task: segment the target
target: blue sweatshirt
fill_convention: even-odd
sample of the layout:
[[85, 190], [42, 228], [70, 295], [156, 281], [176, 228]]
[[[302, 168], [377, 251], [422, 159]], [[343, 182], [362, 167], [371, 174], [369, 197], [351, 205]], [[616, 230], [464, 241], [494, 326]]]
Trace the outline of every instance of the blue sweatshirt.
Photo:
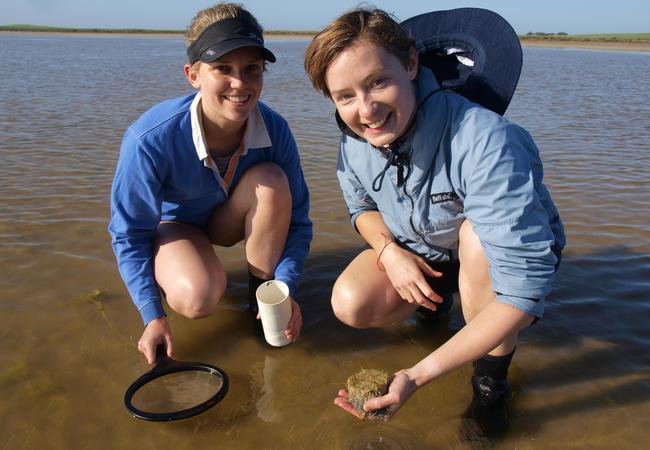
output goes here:
[[312, 237], [312, 225], [309, 219], [309, 193], [303, 176], [296, 144], [288, 125], [283, 118], [260, 101], [249, 117], [244, 137], [244, 145], [234, 171], [229, 170], [223, 179], [213, 168], [204, 146], [198, 104], [201, 94], [196, 93], [183, 97], [163, 101], [146, 112], [128, 128], [123, 139], [112, 188], [109, 230], [120, 273], [145, 324], [164, 315], [159, 289], [153, 275], [153, 239], [160, 221], [175, 221], [205, 227], [215, 207], [224, 202], [246, 169], [259, 162], [270, 161], [279, 166], [287, 176], [292, 197], [292, 214], [286, 245], [275, 272], [275, 278], [287, 283], [294, 299]]
[[564, 248], [565, 234], [559, 214], [543, 181], [543, 169], [538, 150], [530, 135], [520, 127], [455, 93], [438, 90], [439, 86], [432, 73], [423, 67], [417, 78], [417, 103], [426, 99], [417, 112], [415, 130], [401, 147], [407, 152], [402, 156], [408, 161], [402, 171], [403, 184], [399, 185], [399, 169], [395, 166], [388, 167], [380, 184], [378, 177], [386, 167], [387, 159], [380, 151], [343, 128], [337, 173], [353, 225], [359, 215], [368, 211], [379, 211], [392, 234], [405, 247], [431, 261], [448, 261], [458, 259], [458, 233], [464, 220], [469, 220], [482, 245], [490, 265], [489, 272], [497, 300], [539, 317], [544, 312], [544, 298], [550, 292], [556, 269], [557, 258], [552, 247]]

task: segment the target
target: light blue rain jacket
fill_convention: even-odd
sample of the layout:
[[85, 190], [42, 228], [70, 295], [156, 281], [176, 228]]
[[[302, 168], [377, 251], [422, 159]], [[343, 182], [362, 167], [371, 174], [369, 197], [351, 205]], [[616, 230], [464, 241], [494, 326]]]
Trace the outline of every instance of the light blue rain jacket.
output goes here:
[[[544, 299], [551, 289], [558, 256], [551, 250], [565, 247], [565, 234], [558, 212], [543, 182], [543, 169], [538, 150], [530, 135], [522, 128], [455, 93], [439, 90], [439, 86], [430, 70], [422, 68], [417, 80], [418, 110], [414, 129], [396, 152], [405, 160], [401, 178], [407, 180], [398, 187], [399, 168], [394, 165], [387, 167], [382, 181], [381, 176], [388, 159], [381, 151], [345, 130], [341, 140], [337, 173], [353, 226], [358, 215], [368, 211], [379, 211], [394, 237], [405, 247], [431, 261], [458, 260], [458, 229], [465, 219], [469, 220], [482, 244], [490, 265], [489, 272], [498, 301], [511, 305], [531, 315], [541, 317], [544, 310]], [[379, 191], [373, 190], [373, 180]]]

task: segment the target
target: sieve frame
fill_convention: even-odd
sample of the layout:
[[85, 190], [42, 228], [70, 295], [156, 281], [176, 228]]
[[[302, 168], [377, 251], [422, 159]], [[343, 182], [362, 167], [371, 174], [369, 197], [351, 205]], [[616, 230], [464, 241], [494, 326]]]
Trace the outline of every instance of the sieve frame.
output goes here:
[[[164, 351], [164, 347], [160, 346], [157, 350], [156, 364], [153, 369], [136, 379], [128, 388], [124, 396], [124, 403], [126, 408], [133, 417], [149, 421], [164, 422], [186, 419], [206, 411], [220, 402], [228, 392], [229, 386], [229, 381], [225, 372], [217, 367], [205, 363], [178, 361], [168, 358]], [[147, 384], [161, 377], [178, 372], [203, 372], [208, 373], [221, 380], [222, 385], [212, 397], [190, 408], [170, 412], [158, 413], [143, 411], [133, 405], [132, 400], [137, 391]]]

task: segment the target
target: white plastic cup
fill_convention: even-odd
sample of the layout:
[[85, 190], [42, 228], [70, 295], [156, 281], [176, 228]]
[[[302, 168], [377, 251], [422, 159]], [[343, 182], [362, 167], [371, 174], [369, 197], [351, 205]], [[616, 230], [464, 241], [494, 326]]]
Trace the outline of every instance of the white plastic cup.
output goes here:
[[291, 317], [292, 311], [288, 285], [283, 282], [278, 280], [270, 280], [261, 284], [256, 291], [256, 297], [263, 328], [264, 335], [267, 342], [271, 345], [277, 347], [285, 346], [291, 342], [285, 335], [285, 331]]

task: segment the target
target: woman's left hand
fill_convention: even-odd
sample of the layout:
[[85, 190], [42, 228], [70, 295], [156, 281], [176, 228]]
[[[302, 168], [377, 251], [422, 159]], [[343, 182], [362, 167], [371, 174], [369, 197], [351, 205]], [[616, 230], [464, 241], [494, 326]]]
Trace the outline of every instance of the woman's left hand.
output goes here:
[[[389, 379], [389, 385], [387, 394], [383, 396], [370, 399], [364, 404], [364, 411], [368, 412], [379, 409], [386, 408], [386, 420], [392, 418], [395, 414], [410, 398], [418, 388], [416, 384], [409, 375], [407, 370], [400, 370]], [[340, 390], [337, 397], [334, 401], [335, 404], [356, 417], [361, 418], [360, 414], [352, 405], [348, 400], [348, 392], [345, 390]]]
[[393, 242], [380, 253], [381, 259], [377, 261], [379, 269], [385, 272], [398, 295], [408, 303], [435, 311], [439, 305], [443, 301], [442, 297], [433, 290], [426, 278], [427, 276], [439, 278], [444, 274], [431, 268], [422, 257], [403, 248]]

